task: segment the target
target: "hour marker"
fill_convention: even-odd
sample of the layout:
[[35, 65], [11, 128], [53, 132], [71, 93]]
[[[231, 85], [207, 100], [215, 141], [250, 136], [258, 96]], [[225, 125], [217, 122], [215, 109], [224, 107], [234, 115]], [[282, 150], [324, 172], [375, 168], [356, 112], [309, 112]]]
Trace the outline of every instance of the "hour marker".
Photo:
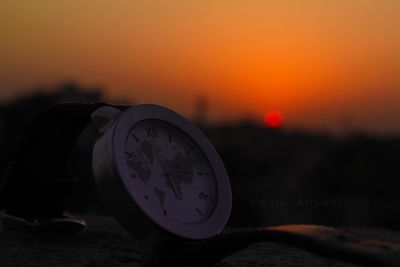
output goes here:
[[132, 154], [128, 152], [126, 152], [126, 155], [130, 156], [128, 157], [133, 157], [133, 154]]
[[202, 217], [203, 215], [203, 214], [197, 207], [196, 210]]
[[169, 141], [170, 143], [172, 140], [172, 139], [171, 135], [168, 135]]
[[140, 141], [138, 137], [134, 134], [132, 134], [132, 137], [134, 137], [137, 143], [138, 142], [139, 144]]
[[187, 156], [192, 152], [190, 150], [186, 152], [185, 155]]
[[204, 175], [204, 173], [202, 172], [198, 172], [197, 175]]
[[165, 209], [163, 212], [164, 216], [168, 215], [167, 214], [167, 211]]
[[144, 128], [147, 134], [147, 138], [152, 137], [150, 138], [154, 138], [158, 137], [158, 130], [156, 128], [152, 127], [148, 128]]
[[134, 174], [131, 174], [132, 179], [133, 178], [134, 178], [138, 177]]

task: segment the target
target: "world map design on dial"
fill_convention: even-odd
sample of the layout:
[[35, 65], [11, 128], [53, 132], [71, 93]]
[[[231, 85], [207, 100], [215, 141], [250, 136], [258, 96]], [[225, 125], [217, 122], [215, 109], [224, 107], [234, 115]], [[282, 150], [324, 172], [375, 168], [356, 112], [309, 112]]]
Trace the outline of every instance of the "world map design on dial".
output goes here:
[[182, 131], [173, 125], [163, 121], [157, 120], [145, 120], [135, 125], [131, 130], [127, 138], [126, 145], [126, 159], [133, 181], [135, 181], [135, 186], [139, 187], [144, 194], [144, 199], [156, 198], [159, 204], [159, 208], [161, 213], [173, 220], [188, 223], [198, 222], [206, 219], [214, 211], [216, 200], [216, 186], [215, 177], [211, 166], [203, 152], [193, 140]]

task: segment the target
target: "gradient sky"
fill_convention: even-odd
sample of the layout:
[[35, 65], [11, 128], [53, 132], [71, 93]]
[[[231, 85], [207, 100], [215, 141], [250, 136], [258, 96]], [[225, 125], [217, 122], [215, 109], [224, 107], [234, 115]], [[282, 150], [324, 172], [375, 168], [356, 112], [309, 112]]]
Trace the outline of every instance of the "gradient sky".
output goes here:
[[271, 109], [282, 111], [287, 128], [326, 129], [337, 132], [361, 130], [384, 134], [400, 133], [400, 0], [346, 0], [324, 1], [319, 0], [255, 1], [183, 1], [136, 1], [132, 0], [116, 1], [87, 0], [51, 1], [18, 1], [2, 0], [0, 4], [0, 99], [11, 98], [24, 93], [36, 85], [50, 86], [66, 80], [74, 80], [88, 86], [97, 85], [104, 87], [109, 98], [163, 104], [188, 116], [193, 114], [195, 98], [206, 95], [209, 100], [209, 116], [212, 121], [231, 120], [249, 117], [262, 121], [264, 114]]

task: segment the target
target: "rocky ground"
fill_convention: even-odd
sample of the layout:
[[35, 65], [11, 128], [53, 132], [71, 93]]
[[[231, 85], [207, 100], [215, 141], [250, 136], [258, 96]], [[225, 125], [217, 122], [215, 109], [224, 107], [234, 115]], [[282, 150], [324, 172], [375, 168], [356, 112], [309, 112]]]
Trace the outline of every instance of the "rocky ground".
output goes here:
[[[88, 227], [82, 232], [75, 236], [62, 236], [30, 234], [0, 230], [0, 266], [94, 266], [98, 267], [105, 266], [142, 266], [138, 250], [138, 244], [112, 217], [90, 215], [85, 217], [88, 222]], [[271, 242], [265, 242], [256, 244], [223, 259], [216, 265], [220, 267], [243, 266], [294, 266], [305, 266], [309, 267], [316, 266], [349, 267], [358, 265], [322, 257], [288, 245]], [[400, 242], [400, 233], [381, 229], [369, 228], [350, 229], [366, 237], [390, 240]]]

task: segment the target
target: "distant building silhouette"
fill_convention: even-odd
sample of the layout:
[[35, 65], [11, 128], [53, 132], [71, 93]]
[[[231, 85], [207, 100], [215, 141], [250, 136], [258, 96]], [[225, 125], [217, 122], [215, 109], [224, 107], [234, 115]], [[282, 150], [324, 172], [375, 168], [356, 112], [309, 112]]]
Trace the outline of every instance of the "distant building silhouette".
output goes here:
[[208, 100], [208, 98], [204, 96], [200, 96], [196, 99], [195, 106], [195, 112], [194, 117], [195, 123], [199, 124], [200, 125], [204, 125], [207, 123], [208, 109], [209, 105]]

